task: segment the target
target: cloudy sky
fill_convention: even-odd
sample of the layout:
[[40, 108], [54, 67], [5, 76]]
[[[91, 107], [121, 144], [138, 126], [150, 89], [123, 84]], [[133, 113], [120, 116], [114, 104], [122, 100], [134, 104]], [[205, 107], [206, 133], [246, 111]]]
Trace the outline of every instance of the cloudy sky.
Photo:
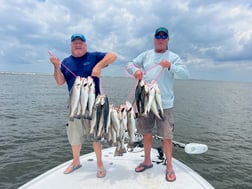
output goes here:
[[72, 33], [80, 32], [85, 34], [89, 51], [96, 51], [115, 52], [118, 58], [114, 64], [103, 70], [103, 75], [123, 76], [123, 66], [141, 52], [153, 48], [153, 38], [154, 30], [161, 25], [169, 29], [170, 36], [169, 49], [179, 54], [182, 59], [188, 67], [192, 79], [240, 81], [252, 81], [252, 0], [127, 0], [85, 0], [79, 1], [71, 0], [0, 0], [0, 72], [6, 71], [13, 72], [29, 72], [53, 74], [53, 67], [49, 61], [48, 49], [61, 59], [69, 55], [70, 51], [70, 37]]

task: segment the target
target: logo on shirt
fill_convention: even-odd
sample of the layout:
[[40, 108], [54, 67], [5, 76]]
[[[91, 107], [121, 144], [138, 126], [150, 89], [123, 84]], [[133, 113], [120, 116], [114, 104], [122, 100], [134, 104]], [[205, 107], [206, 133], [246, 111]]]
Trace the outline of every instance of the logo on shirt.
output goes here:
[[90, 62], [85, 62], [84, 61], [83, 66], [86, 66], [90, 64]]

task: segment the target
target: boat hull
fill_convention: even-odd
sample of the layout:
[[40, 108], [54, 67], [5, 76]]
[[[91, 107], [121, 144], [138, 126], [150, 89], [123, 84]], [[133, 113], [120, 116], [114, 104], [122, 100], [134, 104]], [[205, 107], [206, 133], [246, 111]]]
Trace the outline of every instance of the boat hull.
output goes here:
[[134, 170], [137, 165], [143, 161], [143, 156], [144, 154], [142, 148], [137, 148], [132, 152], [128, 152], [121, 156], [114, 156], [115, 147], [111, 147], [103, 150], [103, 161], [107, 171], [106, 177], [102, 178], [96, 178], [96, 160], [94, 152], [81, 156], [81, 161], [82, 167], [70, 174], [62, 174], [71, 161], [66, 162], [46, 172], [20, 187], [19, 189], [45, 189], [49, 188], [62, 189], [95, 189], [103, 188], [116, 189], [144, 189], [157, 189], [161, 188], [180, 189], [184, 188], [191, 189], [213, 189], [214, 187], [206, 181], [203, 177], [181, 162], [174, 158], [172, 159], [173, 167], [177, 177], [176, 182], [167, 182], [165, 179], [165, 166], [161, 163], [155, 163], [160, 161], [157, 150], [152, 149], [153, 168], [137, 174]]

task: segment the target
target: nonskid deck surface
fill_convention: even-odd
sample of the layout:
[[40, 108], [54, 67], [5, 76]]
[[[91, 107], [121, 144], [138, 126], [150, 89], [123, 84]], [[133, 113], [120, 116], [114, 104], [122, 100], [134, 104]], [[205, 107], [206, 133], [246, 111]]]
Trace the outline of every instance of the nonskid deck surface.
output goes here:
[[160, 163], [154, 163], [162, 161], [158, 157], [158, 153], [156, 149], [152, 149], [153, 168], [147, 170], [141, 173], [136, 173], [134, 170], [137, 165], [143, 161], [143, 153], [142, 148], [136, 149], [132, 152], [128, 152], [121, 156], [114, 156], [115, 147], [111, 147], [103, 150], [103, 157], [104, 165], [107, 171], [106, 177], [102, 178], [96, 178], [96, 161], [95, 154], [91, 153], [81, 156], [81, 161], [82, 167], [70, 174], [65, 175], [63, 173], [65, 169], [71, 162], [71, 161], [66, 162], [50, 170], [19, 188], [20, 189], [43, 189], [47, 188], [64, 189], [89, 189], [87, 188], [94, 189], [104, 188], [111, 189], [122, 189], [126, 188], [139, 189], [157, 189], [161, 188], [182, 189], [182, 188], [193, 189], [213, 188], [208, 182], [197, 173], [179, 161], [173, 158], [173, 167], [177, 177], [176, 182], [167, 182], [165, 179], [165, 167], [162, 162]]

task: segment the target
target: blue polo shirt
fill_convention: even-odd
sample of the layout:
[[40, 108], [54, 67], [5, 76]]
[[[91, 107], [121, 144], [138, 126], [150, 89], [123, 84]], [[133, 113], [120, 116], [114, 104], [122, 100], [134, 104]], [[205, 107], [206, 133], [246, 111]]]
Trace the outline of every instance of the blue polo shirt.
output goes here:
[[[71, 55], [63, 60], [62, 63], [61, 67], [61, 71], [63, 74], [67, 83], [69, 93], [74, 83], [76, 76], [85, 77], [91, 76], [92, 70], [98, 62], [102, 60], [105, 57], [106, 53], [100, 52], [87, 52], [84, 56], [76, 58]], [[95, 84], [96, 95], [99, 94], [100, 94], [100, 85], [99, 78], [97, 77], [93, 77]]]

